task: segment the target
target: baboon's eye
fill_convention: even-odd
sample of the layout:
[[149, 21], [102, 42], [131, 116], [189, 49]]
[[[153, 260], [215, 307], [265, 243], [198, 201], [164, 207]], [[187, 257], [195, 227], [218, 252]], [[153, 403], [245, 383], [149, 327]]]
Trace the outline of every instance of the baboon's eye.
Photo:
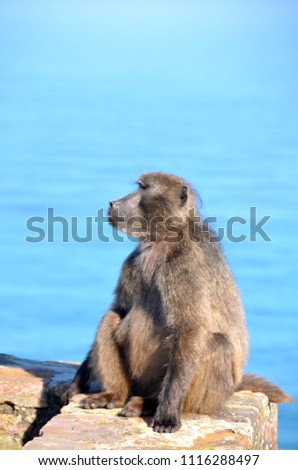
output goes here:
[[139, 186], [141, 189], [145, 189], [149, 187], [149, 185], [141, 181], [139, 181], [137, 182]]

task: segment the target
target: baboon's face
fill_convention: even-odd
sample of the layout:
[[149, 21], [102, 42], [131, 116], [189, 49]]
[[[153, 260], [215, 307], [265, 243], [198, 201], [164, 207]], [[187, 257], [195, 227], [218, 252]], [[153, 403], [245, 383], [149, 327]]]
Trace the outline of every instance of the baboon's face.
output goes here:
[[148, 236], [151, 232], [150, 227], [154, 226], [155, 231], [158, 223], [158, 230], [161, 231], [169, 218], [181, 219], [185, 218], [190, 208], [189, 204], [191, 200], [194, 208], [193, 196], [185, 181], [175, 176], [162, 173], [146, 173], [139, 178], [137, 182], [138, 186], [137, 190], [120, 199], [110, 202], [108, 211], [109, 221], [114, 227], [134, 236], [139, 238]]

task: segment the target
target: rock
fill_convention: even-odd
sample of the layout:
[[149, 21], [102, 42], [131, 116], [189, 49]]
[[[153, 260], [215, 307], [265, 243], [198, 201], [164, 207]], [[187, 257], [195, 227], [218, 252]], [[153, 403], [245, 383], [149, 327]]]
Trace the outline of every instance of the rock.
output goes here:
[[269, 403], [265, 395], [246, 391], [235, 393], [227, 403], [222, 413], [214, 417], [191, 414], [182, 417], [182, 427], [178, 432], [171, 434], [156, 434], [148, 426], [149, 419], [137, 418], [122, 418], [117, 416], [118, 410], [83, 410], [76, 402], [80, 397], [74, 397], [74, 402], [60, 409], [58, 397], [67, 381], [71, 380], [76, 370], [77, 365], [52, 362], [42, 362], [19, 359], [11, 356], [0, 355], [0, 449], [18, 449], [22, 447], [26, 450], [43, 450], [134, 449], [167, 449], [212, 450], [275, 449], [277, 440], [277, 406]]
[[227, 404], [222, 414], [216, 417], [192, 415], [183, 416], [181, 430], [173, 434], [161, 434], [155, 433], [148, 426], [149, 419], [137, 418], [122, 418], [117, 416], [118, 410], [99, 409], [95, 410], [86, 410], [79, 408], [78, 404], [74, 402], [61, 409], [61, 414], [56, 416], [42, 428], [41, 435], [25, 445], [23, 449], [34, 450], [108, 450], [141, 449], [145, 450], [154, 449], [181, 449], [198, 450], [203, 449], [216, 450], [271, 449], [276, 449], [276, 427], [277, 409], [276, 405], [268, 404], [268, 399], [262, 394], [255, 394], [246, 391], [234, 394]]
[[0, 354], [0, 449], [14, 449], [21, 448], [26, 441], [34, 436], [48, 419], [59, 411], [60, 407], [56, 389], [59, 391], [59, 384], [71, 380], [77, 368], [75, 365], [55, 362], [44, 362], [21, 359], [8, 355]]

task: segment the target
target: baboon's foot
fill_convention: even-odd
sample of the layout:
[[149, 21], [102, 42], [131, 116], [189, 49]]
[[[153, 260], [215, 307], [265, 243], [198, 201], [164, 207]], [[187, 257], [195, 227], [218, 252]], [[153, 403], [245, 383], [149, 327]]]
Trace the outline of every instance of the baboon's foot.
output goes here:
[[119, 408], [124, 405], [124, 400], [120, 398], [118, 394], [111, 392], [102, 392], [100, 393], [92, 394], [80, 401], [79, 406], [85, 409], [108, 408], [106, 409]]

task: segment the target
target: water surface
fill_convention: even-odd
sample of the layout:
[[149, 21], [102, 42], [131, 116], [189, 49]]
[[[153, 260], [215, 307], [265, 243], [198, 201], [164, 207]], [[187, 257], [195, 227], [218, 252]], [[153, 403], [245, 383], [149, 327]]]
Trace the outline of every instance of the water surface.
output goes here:
[[[62, 228], [57, 224], [54, 242], [27, 243], [26, 220], [34, 215], [46, 218], [48, 208], [67, 219], [77, 216], [82, 237], [86, 216], [95, 217], [98, 209], [107, 207], [108, 201], [122, 196], [133, 189], [134, 180], [144, 171], [166, 171], [185, 177], [197, 188], [203, 201], [203, 215], [217, 217], [217, 226], [224, 227], [229, 218], [236, 215], [248, 219], [250, 207], [256, 207], [258, 216], [272, 216], [265, 227], [272, 242], [265, 242], [259, 235], [256, 240], [233, 243], [224, 238], [223, 245], [243, 297], [250, 337], [250, 355], [247, 370], [266, 376], [297, 398], [297, 309], [295, 301], [297, 290], [297, 225], [298, 73], [297, 56], [298, 24], [297, 5], [294, 1], [208, 2], [187, 0], [183, 2], [50, 1], [1, 0], [0, 5], [0, 147], [1, 298], [1, 352], [29, 358], [81, 361], [91, 344], [98, 321], [109, 306], [122, 261], [135, 246], [131, 241], [103, 243], [95, 235], [90, 243], [62, 242]], [[279, 407], [280, 448], [298, 449], [298, 408], [296, 403]], [[238, 227], [236, 233], [250, 234], [247, 226]], [[105, 226], [105, 233], [111, 237], [112, 230]]]

